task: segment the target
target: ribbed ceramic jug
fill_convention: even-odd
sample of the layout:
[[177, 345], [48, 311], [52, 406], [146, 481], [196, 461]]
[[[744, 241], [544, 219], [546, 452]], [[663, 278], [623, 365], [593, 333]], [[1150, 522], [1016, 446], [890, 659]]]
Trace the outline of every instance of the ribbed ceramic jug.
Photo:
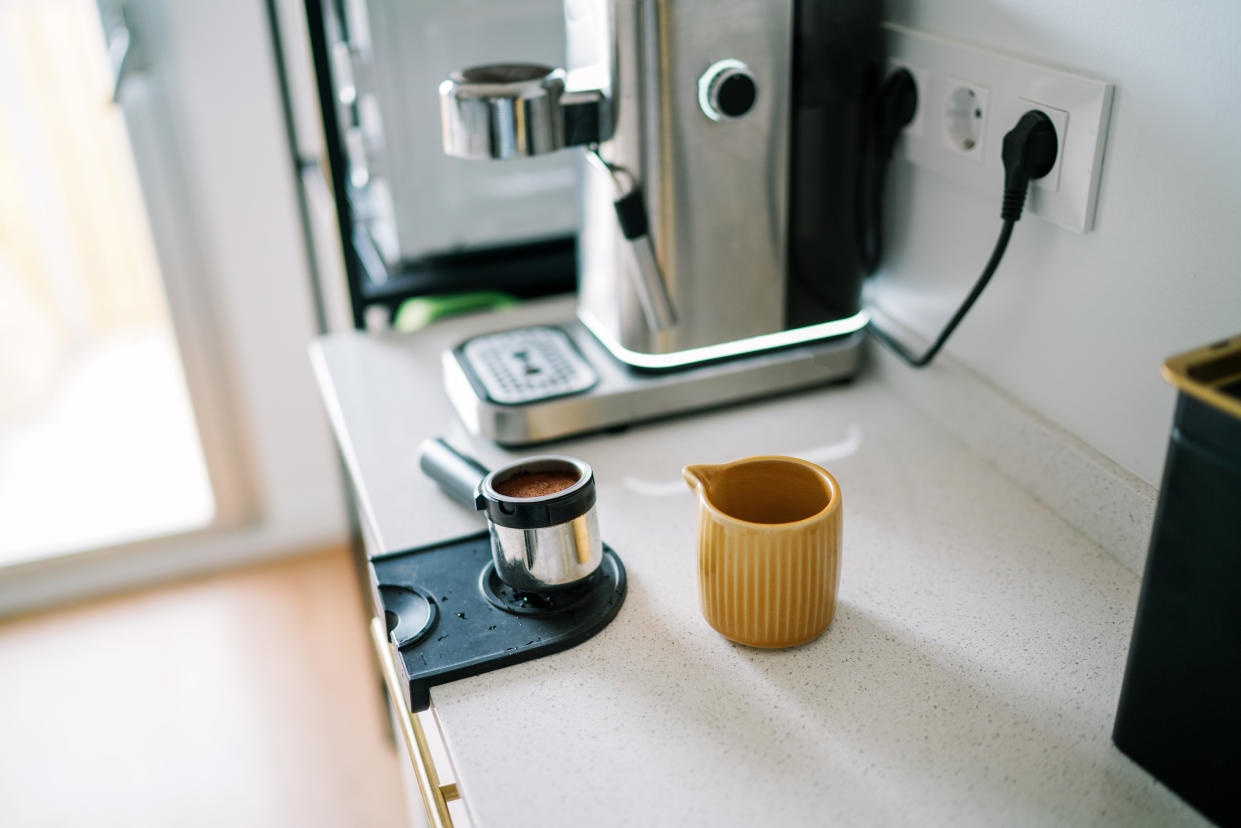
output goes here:
[[692, 465], [684, 467], [682, 476], [699, 497], [697, 536], [701, 611], [710, 625], [729, 640], [756, 647], [775, 648], [797, 645], [814, 639], [830, 626], [835, 611], [841, 562], [842, 502], [839, 486], [830, 474], [813, 463], [793, 457], [758, 456], [719, 465]]

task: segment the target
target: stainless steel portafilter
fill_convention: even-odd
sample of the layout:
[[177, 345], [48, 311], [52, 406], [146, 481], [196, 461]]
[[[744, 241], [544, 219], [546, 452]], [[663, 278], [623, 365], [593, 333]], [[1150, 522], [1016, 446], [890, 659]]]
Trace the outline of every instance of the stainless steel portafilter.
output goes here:
[[494, 566], [500, 579], [516, 590], [538, 592], [552, 591], [581, 582], [599, 568], [603, 552], [595, 507], [596, 491], [593, 471], [589, 464], [574, 458], [556, 455], [538, 455], [516, 461], [491, 471], [438, 438], [424, 440], [419, 449], [420, 468], [450, 495], [484, 513], [488, 520]]

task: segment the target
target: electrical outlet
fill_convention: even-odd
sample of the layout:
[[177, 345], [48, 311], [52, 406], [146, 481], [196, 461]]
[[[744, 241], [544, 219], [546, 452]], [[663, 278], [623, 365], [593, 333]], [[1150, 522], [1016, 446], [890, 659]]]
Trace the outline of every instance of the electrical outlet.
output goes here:
[[1113, 84], [891, 24], [885, 24], [890, 69], [908, 68], [918, 85], [918, 106], [914, 121], [904, 130], [895, 150], [898, 156], [1000, 201], [1004, 175], [1000, 150], [1004, 135], [1028, 109], [1040, 109], [1050, 117], [1057, 131], [1058, 157], [1050, 174], [1034, 182], [1024, 211], [1080, 233], [1091, 230], [1114, 90]]
[[941, 137], [949, 149], [977, 163], [982, 163], [985, 157], [986, 117], [990, 108], [990, 91], [984, 86], [957, 78], [949, 78], [947, 86], [949, 91], [943, 105], [942, 119], [943, 127]]

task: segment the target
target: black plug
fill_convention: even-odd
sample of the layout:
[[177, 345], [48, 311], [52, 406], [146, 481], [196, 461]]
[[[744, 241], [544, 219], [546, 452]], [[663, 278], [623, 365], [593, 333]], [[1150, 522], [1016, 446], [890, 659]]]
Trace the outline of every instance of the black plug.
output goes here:
[[1003, 140], [1002, 157], [1005, 170], [1005, 181], [1001, 217], [1004, 221], [1018, 221], [1021, 216], [1029, 182], [1047, 175], [1054, 166], [1058, 151], [1058, 141], [1053, 123], [1046, 114], [1038, 110], [1030, 110], [1023, 115], [1016, 126], [1007, 133]]
[[895, 70], [883, 83], [878, 93], [875, 115], [875, 131], [877, 139], [877, 154], [882, 161], [887, 162], [892, 156], [895, 143], [904, 127], [912, 121], [917, 111], [918, 95], [916, 83], [911, 73], [906, 69]]
[[901, 132], [914, 118], [918, 104], [918, 91], [913, 75], [902, 67], [886, 78], [875, 93], [870, 112], [863, 117], [863, 152], [856, 181], [855, 202], [858, 261], [863, 273], [872, 273], [877, 269], [882, 251], [882, 197], [888, 165]]

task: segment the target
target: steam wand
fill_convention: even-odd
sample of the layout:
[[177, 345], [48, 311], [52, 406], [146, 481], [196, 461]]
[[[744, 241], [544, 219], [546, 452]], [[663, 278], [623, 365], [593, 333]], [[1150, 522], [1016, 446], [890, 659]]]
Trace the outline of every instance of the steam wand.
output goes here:
[[588, 158], [603, 168], [611, 177], [618, 194], [614, 204], [618, 222], [623, 235], [630, 243], [635, 256], [637, 268], [634, 286], [648, 327], [656, 332], [673, 327], [677, 322], [677, 315], [658, 261], [649, 229], [649, 221], [641, 189], [632, 173], [623, 167], [608, 162], [601, 156], [597, 143], [586, 147]]

